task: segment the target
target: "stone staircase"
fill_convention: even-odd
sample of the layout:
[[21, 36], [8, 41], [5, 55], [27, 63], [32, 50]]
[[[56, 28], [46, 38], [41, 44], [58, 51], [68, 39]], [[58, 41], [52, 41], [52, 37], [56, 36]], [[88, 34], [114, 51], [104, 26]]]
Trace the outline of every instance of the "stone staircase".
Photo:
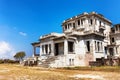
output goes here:
[[46, 68], [50, 67], [50, 65], [51, 63], [56, 62], [54, 61], [58, 59], [57, 56], [47, 56], [47, 58], [45, 59], [40, 60], [38, 66]]

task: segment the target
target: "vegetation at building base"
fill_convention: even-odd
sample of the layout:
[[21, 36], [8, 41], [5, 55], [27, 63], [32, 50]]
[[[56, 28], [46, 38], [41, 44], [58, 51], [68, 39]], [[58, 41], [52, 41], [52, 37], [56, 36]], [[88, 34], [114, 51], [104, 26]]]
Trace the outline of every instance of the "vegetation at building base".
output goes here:
[[9, 59], [0, 59], [0, 64], [16, 64], [20, 62], [18, 61], [17, 61]]
[[90, 67], [82, 67], [76, 66], [78, 67], [70, 67], [58, 68], [60, 69], [73, 70], [87, 71], [97, 71], [110, 72], [120, 72], [120, 66], [106, 66], [94, 67], [96, 66]]

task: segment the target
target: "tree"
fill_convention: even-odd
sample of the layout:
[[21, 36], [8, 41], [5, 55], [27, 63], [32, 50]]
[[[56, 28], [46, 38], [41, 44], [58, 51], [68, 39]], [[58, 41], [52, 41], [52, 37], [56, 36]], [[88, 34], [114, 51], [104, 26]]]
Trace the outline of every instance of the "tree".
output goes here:
[[14, 56], [14, 58], [18, 61], [24, 60], [23, 59], [26, 55], [24, 51], [19, 51], [21, 52], [17, 52]]

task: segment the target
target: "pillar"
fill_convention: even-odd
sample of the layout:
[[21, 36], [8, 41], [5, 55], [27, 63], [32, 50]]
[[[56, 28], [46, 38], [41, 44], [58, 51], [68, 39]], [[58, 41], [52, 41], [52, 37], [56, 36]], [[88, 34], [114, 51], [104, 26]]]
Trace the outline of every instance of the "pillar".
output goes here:
[[48, 47], [48, 53], [47, 53], [49, 56], [49, 50], [50, 52], [49, 47], [49, 43], [47, 49]]
[[117, 49], [118, 47], [116, 45], [116, 54], [118, 54], [118, 50]]
[[93, 59], [95, 62], [96, 60], [95, 56], [96, 52], [96, 45], [95, 40], [92, 40], [92, 46], [90, 47], [94, 47], [92, 49], [92, 55], [94, 56]]
[[68, 53], [68, 42], [65, 38], [64, 43], [64, 55], [67, 55]]
[[98, 52], [98, 49], [97, 40], [95, 46], [96, 44], [96, 50], [94, 51]]
[[42, 46], [41, 44], [40, 47], [40, 56], [43, 54], [42, 51], [43, 53], [42, 49], [43, 51]]
[[117, 53], [117, 50], [115, 46], [114, 48], [114, 55], [118, 54]]
[[37, 47], [33, 46], [33, 56], [37, 55], [36, 54], [36, 48]]
[[94, 28], [96, 28], [95, 24], [96, 26], [96, 20], [97, 19], [93, 18], [93, 31], [97, 30]]
[[52, 42], [51, 47], [51, 56], [52, 56], [56, 55], [53, 53], [55, 53], [54, 48], [54, 42]]
[[45, 46], [44, 44], [43, 50], [43, 54], [46, 54], [45, 50]]
[[101, 46], [101, 42], [99, 42], [100, 52], [102, 51]]

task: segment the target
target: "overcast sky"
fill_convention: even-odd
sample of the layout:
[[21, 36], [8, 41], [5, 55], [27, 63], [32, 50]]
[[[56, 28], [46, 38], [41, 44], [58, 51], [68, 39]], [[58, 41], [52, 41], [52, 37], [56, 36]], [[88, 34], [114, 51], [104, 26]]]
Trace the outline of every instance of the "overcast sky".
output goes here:
[[0, 58], [12, 58], [12, 57], [16, 52], [21, 51], [25, 51], [28, 57], [32, 55], [32, 48], [31, 43], [37, 41], [41, 35], [48, 34], [52, 32], [55, 32], [62, 33], [62, 29], [61, 24], [63, 21], [64, 20], [73, 16], [80, 14], [84, 12], [90, 12], [95, 11], [95, 12], [103, 14], [106, 18], [110, 19], [113, 23], [114, 24], [120, 23], [120, 0], [0, 0]]

